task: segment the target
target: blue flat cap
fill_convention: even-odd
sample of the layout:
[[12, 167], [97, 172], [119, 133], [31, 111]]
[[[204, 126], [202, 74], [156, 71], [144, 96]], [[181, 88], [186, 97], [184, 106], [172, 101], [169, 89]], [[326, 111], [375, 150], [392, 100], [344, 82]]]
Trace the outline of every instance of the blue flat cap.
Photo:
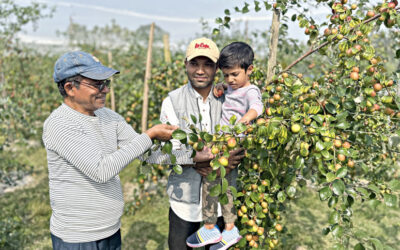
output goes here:
[[116, 70], [102, 65], [98, 59], [90, 54], [82, 51], [74, 51], [66, 53], [59, 58], [56, 62], [54, 67], [54, 71], [53, 78], [56, 83], [73, 76], [79, 75], [95, 80], [103, 80], [107, 79], [113, 75], [120, 72]]

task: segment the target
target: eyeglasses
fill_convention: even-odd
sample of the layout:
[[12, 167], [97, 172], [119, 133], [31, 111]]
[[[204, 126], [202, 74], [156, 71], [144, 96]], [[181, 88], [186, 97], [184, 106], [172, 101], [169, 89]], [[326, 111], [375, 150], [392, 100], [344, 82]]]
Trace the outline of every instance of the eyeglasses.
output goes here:
[[89, 87], [93, 87], [99, 90], [99, 92], [102, 92], [105, 87], [109, 88], [111, 82], [112, 81], [108, 79], [106, 80], [102, 80], [93, 82], [96, 84], [91, 84], [80, 81], [81, 82], [77, 81], [73, 81], [75, 82], [79, 82], [77, 83], [82, 84]]

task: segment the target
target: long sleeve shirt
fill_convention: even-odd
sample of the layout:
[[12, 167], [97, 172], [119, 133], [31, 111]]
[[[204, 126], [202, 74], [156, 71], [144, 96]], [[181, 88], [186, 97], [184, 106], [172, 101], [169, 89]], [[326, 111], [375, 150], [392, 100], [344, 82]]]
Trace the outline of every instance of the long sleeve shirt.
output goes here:
[[43, 140], [47, 153], [49, 176], [50, 203], [52, 208], [52, 213], [50, 221], [50, 232], [67, 242], [84, 242], [93, 241], [105, 238], [116, 232], [120, 227], [120, 217], [122, 216], [124, 203], [121, 184], [118, 173], [134, 159], [141, 155], [152, 146], [152, 140], [145, 134], [139, 134], [118, 114], [106, 108], [102, 108], [95, 111], [95, 116], [84, 115], [62, 103], [45, 121], [43, 131]]
[[234, 90], [229, 86], [225, 93], [225, 100], [222, 106], [222, 110], [221, 125], [230, 125], [229, 121], [231, 116], [235, 115], [238, 121], [251, 109], [256, 111], [258, 117], [262, 113], [263, 109], [263, 105], [260, 91], [258, 87], [254, 85], [249, 86], [245, 87]]

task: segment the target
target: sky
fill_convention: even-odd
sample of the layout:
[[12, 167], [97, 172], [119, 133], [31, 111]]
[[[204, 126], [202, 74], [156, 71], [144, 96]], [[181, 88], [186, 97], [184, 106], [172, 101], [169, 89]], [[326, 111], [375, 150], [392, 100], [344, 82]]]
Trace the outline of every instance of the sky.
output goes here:
[[[25, 41], [33, 41], [39, 43], [62, 43], [61, 38], [56, 35], [56, 31], [65, 31], [70, 21], [80, 24], [84, 24], [89, 28], [96, 25], [103, 26], [110, 23], [113, 18], [118, 25], [134, 30], [142, 25], [146, 25], [152, 22], [169, 32], [172, 43], [195, 38], [201, 31], [200, 19], [208, 20], [211, 27], [217, 27], [214, 21], [217, 17], [224, 17], [224, 9], [230, 9], [232, 14], [235, 6], [243, 7], [244, 0], [149, 0], [145, 1], [141, 0], [69, 0], [37, 0], [34, 2], [44, 3], [51, 7], [57, 8], [52, 18], [43, 19], [38, 22], [37, 31], [33, 29], [32, 25], [26, 26], [23, 33], [20, 34], [20, 38]], [[249, 31], [269, 29], [271, 22], [272, 12], [263, 10], [258, 13], [253, 10], [245, 15], [239, 13], [232, 15], [233, 19], [239, 21], [236, 25], [244, 30], [244, 19], [248, 20]], [[307, 38], [299, 30], [298, 25], [294, 23], [289, 25], [289, 32], [293, 34], [293, 37], [301, 40]], [[314, 10], [314, 16], [323, 18], [329, 13], [328, 10]], [[32, 0], [15, 0], [15, 2], [21, 5], [31, 4]], [[254, 2], [249, 0], [248, 3]], [[294, 32], [290, 32], [291, 28]]]

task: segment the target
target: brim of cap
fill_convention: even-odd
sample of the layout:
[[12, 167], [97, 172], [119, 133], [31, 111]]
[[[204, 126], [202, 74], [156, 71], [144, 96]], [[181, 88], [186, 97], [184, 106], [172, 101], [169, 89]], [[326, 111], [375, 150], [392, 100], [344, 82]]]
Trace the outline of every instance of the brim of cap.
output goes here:
[[116, 70], [102, 65], [98, 65], [98, 66], [88, 69], [84, 72], [82, 72], [79, 74], [87, 78], [89, 78], [95, 80], [104, 80], [109, 78], [115, 74], [121, 73], [120, 72]]
[[218, 59], [218, 58], [210, 56], [211, 55], [205, 55], [204, 53], [198, 52], [199, 53], [195, 53], [192, 55], [187, 57], [186, 60], [189, 61], [196, 57], [202, 56], [206, 57], [210, 59], [215, 63], [217, 63]]

